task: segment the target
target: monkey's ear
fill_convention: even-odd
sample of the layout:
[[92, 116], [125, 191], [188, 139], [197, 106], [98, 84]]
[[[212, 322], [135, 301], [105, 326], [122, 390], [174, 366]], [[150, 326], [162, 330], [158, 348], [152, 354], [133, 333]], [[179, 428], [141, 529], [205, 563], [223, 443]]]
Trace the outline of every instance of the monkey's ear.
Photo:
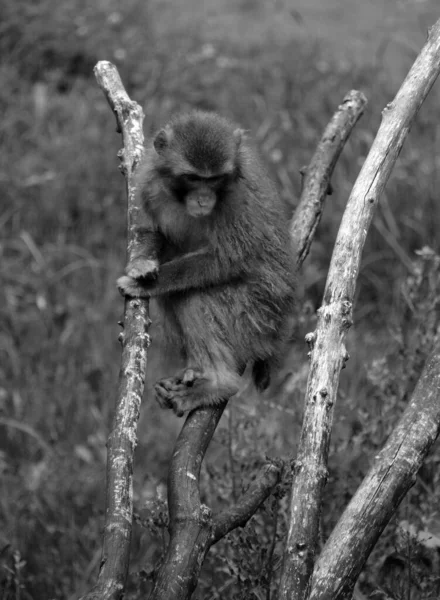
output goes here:
[[245, 135], [245, 130], [238, 128], [234, 130], [233, 135], [235, 139], [237, 147], [237, 149], [240, 145]]
[[155, 149], [158, 154], [161, 154], [168, 146], [171, 140], [172, 136], [172, 130], [168, 127], [160, 130], [156, 136], [153, 143]]

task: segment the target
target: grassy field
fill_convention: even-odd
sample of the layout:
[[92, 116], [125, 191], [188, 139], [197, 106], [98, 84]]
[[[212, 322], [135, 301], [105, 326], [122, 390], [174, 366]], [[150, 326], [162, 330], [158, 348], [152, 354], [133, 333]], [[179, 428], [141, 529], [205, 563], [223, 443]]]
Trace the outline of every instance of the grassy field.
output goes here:
[[[312, 251], [300, 275], [301, 297], [296, 338], [274, 388], [260, 403], [251, 396], [236, 401], [217, 434], [203, 472], [204, 500], [214, 507], [226, 502], [233, 488], [246, 481], [265, 454], [288, 456], [294, 449], [299, 431], [307, 366], [303, 335], [312, 329], [341, 215], [352, 185], [377, 130], [382, 108], [391, 100], [436, 17], [436, 1], [336, 0], [261, 1], [187, 0], [184, 11], [178, 0], [103, 2], [40, 0], [36, 3], [3, 0], [0, 31], [0, 371], [0, 598], [6, 600], [74, 599], [95, 580], [99, 564], [104, 505], [106, 441], [111, 421], [119, 365], [118, 326], [123, 304], [114, 283], [125, 261], [125, 190], [115, 157], [121, 143], [109, 108], [92, 75], [93, 66], [100, 59], [115, 61], [130, 95], [145, 107], [147, 135], [172, 113], [192, 107], [216, 110], [238, 121], [254, 135], [284, 198], [294, 209], [300, 188], [299, 168], [309, 160], [325, 125], [349, 88], [361, 89], [369, 99], [368, 110], [353, 134], [336, 169], [330, 198]], [[439, 253], [439, 148], [440, 128], [439, 87], [437, 83], [416, 121], [390, 181], [369, 236], [359, 280], [354, 327], [349, 340], [351, 359], [341, 378], [341, 392], [332, 442], [331, 473], [323, 516], [324, 538], [398, 417], [437, 332], [436, 314], [440, 314], [436, 271], [414, 265], [416, 250], [427, 245]], [[138, 589], [149, 590], [149, 573], [163, 545], [163, 501], [168, 461], [181, 421], [158, 410], [147, 391], [158, 377], [173, 369], [172, 361], [160, 352], [160, 326], [154, 325], [145, 402], [139, 425], [134, 497], [137, 514], [128, 596], [135, 599]], [[439, 569], [432, 565], [426, 571], [413, 546], [410, 562], [402, 546], [402, 523], [440, 535], [437, 506], [440, 453], [435, 451], [364, 572], [361, 583], [366, 593], [388, 587], [396, 598], [437, 599]], [[261, 579], [262, 568], [252, 549], [271, 540], [271, 506], [249, 530], [212, 552], [195, 597], [200, 598], [261, 598], [258, 591], [274, 584]], [[381, 565], [396, 553], [399, 558], [396, 582], [384, 581]]]

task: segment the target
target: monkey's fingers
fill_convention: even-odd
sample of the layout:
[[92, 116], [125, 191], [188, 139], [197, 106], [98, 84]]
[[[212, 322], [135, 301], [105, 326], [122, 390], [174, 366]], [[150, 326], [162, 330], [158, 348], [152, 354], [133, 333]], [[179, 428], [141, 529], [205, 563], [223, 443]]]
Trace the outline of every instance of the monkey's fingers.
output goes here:
[[182, 388], [182, 378], [177, 375], [172, 377], [162, 379], [156, 382], [155, 386], [160, 386], [164, 389], [169, 392], [177, 391]]
[[[180, 417], [184, 415], [184, 410], [181, 409], [181, 400], [175, 397], [175, 394], [179, 392], [175, 390], [169, 390], [162, 384], [168, 380], [163, 380], [155, 384], [156, 400], [161, 408], [168, 409], [172, 409], [176, 415], [176, 416]], [[186, 386], [180, 383], [180, 394], [186, 391]]]
[[184, 416], [184, 411], [180, 410], [180, 409], [177, 404], [173, 403], [173, 410], [177, 417], [181, 417]]
[[131, 277], [127, 276], [121, 276], [117, 281], [117, 286], [120, 293], [125, 296], [136, 298], [150, 298], [149, 290], [139, 284], [137, 280]]
[[159, 269], [159, 262], [154, 259], [150, 259], [139, 257], [132, 261], [128, 264], [126, 270], [126, 274], [130, 277], [134, 279], [140, 279], [144, 278], [150, 280], [156, 280]]

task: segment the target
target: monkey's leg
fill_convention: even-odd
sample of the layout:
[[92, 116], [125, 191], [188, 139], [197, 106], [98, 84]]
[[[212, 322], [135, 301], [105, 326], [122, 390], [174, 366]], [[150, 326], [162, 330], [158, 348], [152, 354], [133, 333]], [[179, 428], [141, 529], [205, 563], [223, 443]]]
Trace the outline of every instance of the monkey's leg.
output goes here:
[[189, 367], [173, 377], [162, 379], [155, 384], [156, 398], [162, 408], [171, 408], [179, 416], [198, 407], [219, 404], [227, 400], [238, 392], [242, 386], [239, 375], [224, 364], [219, 364], [216, 369], [216, 365], [203, 368]]

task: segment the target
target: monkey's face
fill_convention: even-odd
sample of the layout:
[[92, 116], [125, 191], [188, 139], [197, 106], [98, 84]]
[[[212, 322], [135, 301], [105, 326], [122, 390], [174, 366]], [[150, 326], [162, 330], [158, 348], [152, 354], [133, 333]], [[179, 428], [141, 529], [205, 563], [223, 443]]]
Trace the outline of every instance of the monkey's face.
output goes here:
[[194, 218], [208, 217], [214, 209], [217, 203], [219, 195], [225, 184], [225, 176], [221, 175], [204, 177], [194, 173], [184, 174], [179, 177], [180, 188], [177, 192], [177, 197], [184, 202], [187, 213]]
[[154, 146], [158, 159], [158, 170], [164, 184], [171, 192], [177, 201], [185, 207], [186, 211], [191, 217], [198, 218], [209, 217], [232, 183], [237, 173], [237, 155], [242, 137], [242, 131], [233, 127], [228, 121], [214, 114], [195, 112], [172, 122], [159, 132], [154, 140]]

